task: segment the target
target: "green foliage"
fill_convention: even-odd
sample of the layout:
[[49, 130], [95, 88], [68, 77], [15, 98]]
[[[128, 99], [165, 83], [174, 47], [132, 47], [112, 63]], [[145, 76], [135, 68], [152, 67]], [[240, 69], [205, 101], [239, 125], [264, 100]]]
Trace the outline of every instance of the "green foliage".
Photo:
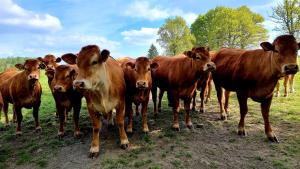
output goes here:
[[272, 8], [272, 15], [270, 16], [276, 24], [275, 30], [290, 34], [295, 35], [300, 32], [300, 4], [299, 0], [284, 0], [284, 2], [282, 3], [278, 3], [278, 5], [277, 6]]
[[167, 55], [175, 55], [183, 52], [186, 50], [190, 50], [193, 46], [194, 41], [195, 43], [195, 38], [191, 33], [185, 21], [182, 17], [178, 16], [174, 17], [176, 18], [169, 18], [167, 19], [165, 24], [161, 26], [158, 32], [159, 38], [157, 40], [162, 48], [164, 48]]
[[147, 54], [148, 58], [152, 59], [153, 57], [154, 59], [154, 57], [159, 55], [159, 54], [155, 45], [153, 44], [152, 43], [148, 51], [148, 56]]
[[258, 42], [267, 39], [267, 31], [262, 25], [264, 18], [260, 15], [251, 11], [247, 6], [242, 6], [237, 9], [225, 7], [216, 7], [215, 9], [209, 10], [205, 15], [199, 15], [195, 22], [191, 26], [191, 30], [192, 34], [196, 37], [196, 45], [203, 46], [208, 46], [215, 50], [223, 47], [244, 48], [248, 48], [253, 46], [257, 46]]
[[10, 68], [15, 66], [15, 64], [20, 63], [22, 63], [27, 59], [29, 58], [21, 57], [12, 57], [10, 58], [0, 58], [0, 72], [4, 71], [5, 69]]

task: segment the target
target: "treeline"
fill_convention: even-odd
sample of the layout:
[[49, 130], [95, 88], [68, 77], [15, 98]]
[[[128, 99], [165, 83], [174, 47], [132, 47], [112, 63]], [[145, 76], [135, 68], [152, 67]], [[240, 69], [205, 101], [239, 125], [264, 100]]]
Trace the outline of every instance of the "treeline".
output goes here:
[[10, 68], [16, 66], [14, 65], [18, 63], [22, 63], [27, 59], [29, 58], [27, 57], [8, 57], [6, 58], [0, 58], [0, 72], [4, 71], [5, 69]]

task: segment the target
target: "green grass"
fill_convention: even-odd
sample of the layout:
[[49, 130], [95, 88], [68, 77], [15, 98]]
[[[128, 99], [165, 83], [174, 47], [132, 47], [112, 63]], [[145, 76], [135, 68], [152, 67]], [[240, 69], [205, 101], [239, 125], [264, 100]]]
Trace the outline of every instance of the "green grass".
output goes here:
[[[159, 129], [158, 134], [150, 134], [146, 135], [141, 132], [141, 123], [139, 117], [139, 121], [134, 121], [134, 134], [128, 138], [133, 147], [138, 147], [133, 149], [117, 152], [112, 157], [109, 151], [119, 149], [117, 145], [109, 148], [105, 147], [98, 160], [102, 168], [189, 168], [193, 161], [201, 161], [198, 156], [205, 156], [207, 163], [202, 164], [209, 168], [221, 168], [225, 166], [221, 161], [226, 157], [224, 151], [228, 152], [243, 147], [240, 151], [242, 153], [243, 149], [250, 145], [254, 147], [252, 152], [250, 147], [249, 156], [241, 158], [241, 161], [247, 159], [248, 169], [252, 166], [259, 167], [261, 163], [271, 168], [299, 168], [300, 154], [300, 74], [296, 74], [295, 83], [296, 93], [290, 94], [289, 98], [279, 97], [273, 99], [270, 114], [270, 120], [274, 131], [280, 140], [280, 144], [269, 144], [264, 134], [263, 123], [259, 104], [250, 100], [248, 101], [249, 111], [246, 118], [246, 130], [251, 132], [248, 137], [242, 138], [236, 136], [236, 131], [239, 118], [239, 108], [235, 93], [230, 96], [230, 111], [232, 115], [228, 121], [224, 122], [215, 119], [219, 118], [214, 88], [212, 94], [213, 100], [211, 105], [206, 107], [211, 109], [203, 115], [192, 113], [192, 120], [194, 123], [203, 123], [203, 127], [194, 131], [185, 130], [183, 120], [183, 109], [180, 113], [180, 120], [181, 132], [176, 132], [171, 129], [172, 116], [172, 111], [167, 105], [167, 101], [163, 101], [163, 109], [157, 120], [153, 120], [152, 105], [151, 103], [148, 110], [148, 119], [150, 130]], [[59, 152], [65, 147], [72, 146], [76, 146], [81, 140], [73, 139], [73, 127], [71, 114], [68, 122], [65, 127], [66, 135], [62, 140], [57, 139], [58, 123], [55, 118], [55, 106], [54, 101], [48, 86], [46, 77], [42, 71], [40, 81], [43, 87], [42, 103], [40, 109], [40, 121], [42, 129], [42, 133], [34, 133], [34, 123], [31, 110], [23, 109], [23, 118], [22, 128], [23, 134], [20, 138], [15, 136], [15, 123], [6, 129], [4, 126], [4, 116], [2, 115], [0, 122], [0, 168], [13, 168], [16, 166], [20, 168], [24, 165], [30, 165], [36, 168], [44, 168], [50, 165], [52, 157]], [[83, 140], [86, 141], [91, 138], [91, 126], [85, 102], [82, 107], [80, 118], [80, 123], [81, 131], [85, 133]], [[263, 154], [257, 154], [256, 145], [265, 145]], [[196, 150], [198, 146], [203, 146], [201, 155]], [[12, 120], [12, 109], [10, 104], [9, 117]], [[222, 143], [226, 144], [229, 149], [222, 149]], [[86, 154], [88, 153], [89, 141], [86, 145]], [[116, 135], [113, 140], [118, 139], [117, 129], [115, 131]], [[224, 137], [220, 131], [228, 131]], [[208, 145], [213, 145], [213, 147], [205, 147]]]

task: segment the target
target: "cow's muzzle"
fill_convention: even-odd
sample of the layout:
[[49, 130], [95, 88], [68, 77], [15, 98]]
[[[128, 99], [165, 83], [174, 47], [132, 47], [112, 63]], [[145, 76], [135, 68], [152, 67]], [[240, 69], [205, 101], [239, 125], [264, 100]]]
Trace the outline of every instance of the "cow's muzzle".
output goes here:
[[35, 81], [37, 81], [39, 78], [40, 77], [36, 74], [29, 74], [28, 76], [28, 80]]
[[73, 83], [73, 88], [76, 89], [85, 89], [85, 85], [84, 81], [79, 80], [75, 80]]
[[55, 93], [56, 92], [65, 92], [65, 90], [63, 86], [59, 85], [55, 85], [53, 89]]
[[287, 75], [290, 74], [296, 74], [299, 70], [299, 68], [297, 64], [287, 64], [283, 66], [283, 73]]
[[148, 83], [146, 81], [140, 80], [141, 81], [137, 81], [136, 84], [136, 88], [139, 89], [144, 89], [148, 88]]
[[216, 66], [215, 63], [211, 62], [207, 62], [209, 63], [205, 64], [204, 69], [205, 72], [209, 72], [214, 71], [216, 70]]

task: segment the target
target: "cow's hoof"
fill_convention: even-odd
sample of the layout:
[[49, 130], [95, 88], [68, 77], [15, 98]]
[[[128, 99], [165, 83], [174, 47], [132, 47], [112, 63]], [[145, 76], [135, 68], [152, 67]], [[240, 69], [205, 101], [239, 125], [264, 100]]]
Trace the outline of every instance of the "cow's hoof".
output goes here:
[[241, 136], [246, 136], [246, 134], [245, 130], [238, 130], [238, 135]]
[[3, 126], [6, 128], [10, 127], [12, 125], [9, 123], [7, 123]]
[[108, 126], [107, 126], [109, 130], [112, 130], [114, 128], [114, 124], [108, 124]]
[[220, 119], [223, 121], [227, 120], [227, 116], [225, 115], [221, 115]]
[[204, 109], [202, 108], [200, 108], [199, 113], [204, 113]]
[[58, 138], [61, 139], [64, 137], [64, 132], [58, 132]]
[[195, 107], [191, 107], [193, 108], [191, 110], [195, 112], [196, 111]]
[[122, 144], [120, 145], [121, 149], [122, 149], [126, 150], [129, 146], [129, 144]]
[[133, 129], [128, 127], [127, 126], [126, 132], [131, 134], [132, 132], [133, 134]]
[[80, 131], [75, 131], [74, 133], [74, 137], [77, 139], [81, 138], [82, 134]]
[[22, 136], [22, 131], [16, 131], [16, 136], [18, 137]]
[[137, 117], [141, 114], [138, 112], [135, 113]]
[[279, 143], [279, 141], [275, 135], [271, 136], [269, 136], [268, 139], [270, 142], [275, 143]]
[[172, 128], [174, 131], [178, 131], [179, 133], [180, 130], [179, 125], [173, 125]]
[[146, 128], [143, 128], [143, 132], [146, 134], [150, 133], [149, 132], [149, 128], [148, 127], [144, 127]]
[[92, 158], [97, 158], [99, 156], [99, 152], [90, 152], [88, 157], [94, 159]]
[[154, 118], [157, 119], [158, 117], [158, 113], [154, 113]]
[[35, 132], [38, 133], [42, 132], [42, 128], [39, 126], [35, 128]]

